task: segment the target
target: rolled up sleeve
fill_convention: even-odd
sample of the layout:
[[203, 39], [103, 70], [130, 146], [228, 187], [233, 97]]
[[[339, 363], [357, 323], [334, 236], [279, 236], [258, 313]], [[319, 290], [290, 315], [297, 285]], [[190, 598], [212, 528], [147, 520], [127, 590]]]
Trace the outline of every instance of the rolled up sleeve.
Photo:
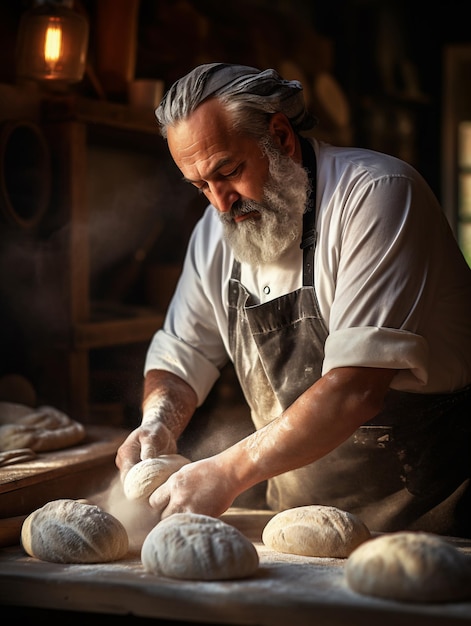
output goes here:
[[345, 328], [334, 331], [326, 340], [322, 375], [337, 367], [364, 367], [387, 368], [399, 370], [392, 382], [391, 387], [400, 390], [417, 390], [422, 386], [427, 384], [429, 353], [427, 342], [423, 337], [414, 333], [402, 330], [379, 327], [362, 327], [358, 328]]
[[159, 330], [155, 335], [148, 349], [144, 369], [145, 374], [152, 369], [163, 369], [177, 375], [188, 383], [196, 393], [198, 400], [198, 407], [202, 404], [220, 374], [220, 370], [200, 352], [180, 339], [168, 333], [164, 330]]

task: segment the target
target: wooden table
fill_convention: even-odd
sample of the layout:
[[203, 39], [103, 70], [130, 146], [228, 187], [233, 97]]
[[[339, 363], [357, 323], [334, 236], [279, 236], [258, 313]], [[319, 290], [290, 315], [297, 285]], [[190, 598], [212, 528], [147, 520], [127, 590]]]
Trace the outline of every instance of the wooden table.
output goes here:
[[[416, 604], [377, 599], [357, 594], [348, 587], [344, 574], [345, 560], [296, 556], [274, 552], [260, 543], [261, 531], [272, 514], [265, 511], [230, 509], [222, 518], [237, 527], [253, 541], [260, 555], [260, 566], [255, 576], [244, 580], [200, 582], [169, 579], [146, 573], [136, 552], [117, 562], [97, 565], [60, 565], [38, 561], [25, 555], [18, 545], [0, 549], [0, 604], [18, 607], [33, 607], [67, 612], [63, 624], [71, 624], [67, 617], [80, 613], [86, 624], [95, 623], [87, 619], [87, 615], [107, 614], [115, 616], [117, 623], [131, 623], [132, 616], [152, 619], [155, 624], [179, 619], [186, 623], [274, 626], [447, 626], [471, 624], [471, 602], [439, 604]], [[448, 538], [460, 549], [471, 555], [471, 541]]]
[[86, 438], [81, 443], [65, 449], [37, 454], [35, 459], [15, 464], [0, 467], [0, 548], [17, 543], [22, 522], [25, 516], [52, 500], [60, 498], [83, 498], [106, 489], [118, 472], [115, 463], [116, 450], [129, 432], [123, 429], [86, 425]]

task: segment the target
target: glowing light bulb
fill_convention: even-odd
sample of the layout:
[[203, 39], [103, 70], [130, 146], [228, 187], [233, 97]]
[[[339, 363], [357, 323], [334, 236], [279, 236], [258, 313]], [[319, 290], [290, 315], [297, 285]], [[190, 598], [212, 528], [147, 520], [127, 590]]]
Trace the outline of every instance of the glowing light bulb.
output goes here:
[[62, 31], [60, 26], [52, 25], [47, 28], [45, 39], [44, 54], [45, 60], [52, 70], [61, 56], [62, 42]]
[[17, 74], [20, 79], [33, 80], [43, 83], [61, 85], [78, 82], [82, 79], [85, 70], [88, 42], [88, 22], [85, 16], [74, 11], [72, 0], [34, 0], [34, 7], [22, 15], [19, 27], [17, 45]]

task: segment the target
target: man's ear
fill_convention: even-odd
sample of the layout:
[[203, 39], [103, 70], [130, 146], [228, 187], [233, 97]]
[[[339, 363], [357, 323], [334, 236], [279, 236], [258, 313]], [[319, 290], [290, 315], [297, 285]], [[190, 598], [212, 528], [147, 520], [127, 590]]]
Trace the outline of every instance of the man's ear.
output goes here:
[[269, 131], [276, 146], [278, 146], [283, 154], [293, 157], [296, 150], [296, 136], [291, 124], [285, 114], [278, 112], [273, 114], [270, 120]]

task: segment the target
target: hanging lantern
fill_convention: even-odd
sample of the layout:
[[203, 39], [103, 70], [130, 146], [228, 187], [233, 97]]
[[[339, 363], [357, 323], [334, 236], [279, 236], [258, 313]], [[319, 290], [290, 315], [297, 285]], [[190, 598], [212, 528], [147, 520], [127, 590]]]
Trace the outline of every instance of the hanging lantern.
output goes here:
[[75, 83], [81, 81], [85, 71], [88, 41], [88, 23], [86, 18], [73, 10], [73, 0], [35, 0], [33, 8], [23, 14], [20, 23], [17, 48], [17, 72], [18, 78], [32, 80], [40, 82]]

